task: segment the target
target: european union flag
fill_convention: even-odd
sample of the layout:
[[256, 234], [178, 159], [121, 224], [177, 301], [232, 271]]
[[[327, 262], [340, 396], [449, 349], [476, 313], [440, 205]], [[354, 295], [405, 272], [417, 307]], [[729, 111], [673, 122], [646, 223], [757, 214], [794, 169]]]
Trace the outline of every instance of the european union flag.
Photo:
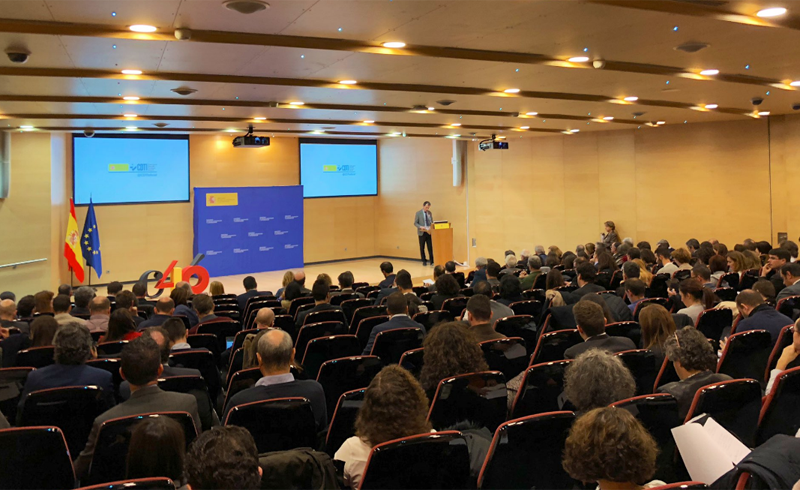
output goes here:
[[81, 240], [82, 255], [86, 262], [86, 265], [93, 268], [99, 278], [102, 274], [102, 263], [99, 234], [98, 230], [96, 217], [92, 200], [90, 199], [90, 203], [86, 217]]

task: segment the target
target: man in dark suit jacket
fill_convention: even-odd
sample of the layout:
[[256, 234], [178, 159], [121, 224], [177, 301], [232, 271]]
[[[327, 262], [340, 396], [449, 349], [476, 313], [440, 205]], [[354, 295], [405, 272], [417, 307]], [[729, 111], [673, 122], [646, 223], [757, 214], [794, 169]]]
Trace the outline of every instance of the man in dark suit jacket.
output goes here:
[[738, 322], [736, 329], [737, 333], [750, 330], [761, 329], [765, 330], [770, 333], [773, 345], [777, 342], [778, 338], [783, 327], [794, 324], [792, 319], [781, 313], [771, 306], [765, 303], [760, 293], [748, 289], [741, 292], [737, 295], [736, 300], [737, 308], [744, 318]]
[[781, 269], [782, 278], [786, 287], [779, 292], [776, 297], [776, 302], [786, 297], [800, 295], [800, 262], [786, 263]]
[[401, 291], [396, 291], [387, 297], [387, 312], [390, 317], [390, 320], [374, 327], [370, 334], [368, 342], [362, 354], [363, 355], [369, 355], [372, 349], [378, 333], [389, 330], [401, 328], [408, 328], [412, 327], [421, 328], [425, 332], [424, 327], [410, 318], [408, 314], [408, 300], [405, 295]]
[[317, 280], [312, 287], [312, 296], [315, 301], [315, 306], [308, 310], [298, 313], [296, 323], [297, 329], [301, 328], [308, 314], [313, 312], [333, 310], [342, 311], [341, 307], [332, 305], [330, 303], [329, 287], [323, 280]]
[[259, 367], [263, 377], [258, 380], [254, 387], [241, 391], [232, 397], [225, 408], [223, 419], [224, 421], [232, 408], [247, 403], [285, 397], [300, 397], [307, 398], [310, 402], [318, 430], [325, 429], [328, 420], [325, 395], [322, 386], [315, 380], [296, 380], [291, 373], [291, 364], [294, 358], [295, 351], [291, 336], [283, 330], [273, 329], [266, 332], [259, 340], [257, 348], [257, 356]]
[[91, 287], [85, 286], [81, 286], [74, 291], [74, 298], [75, 306], [70, 310], [70, 314], [74, 316], [84, 316], [88, 317], [91, 313], [87, 306], [95, 296], [95, 292]]
[[385, 279], [378, 284], [381, 289], [387, 288], [391, 288], [393, 286], [395, 278], [395, 274], [393, 274], [393, 266], [391, 262], [385, 261], [380, 264], [380, 269]]
[[74, 464], [77, 477], [82, 478], [88, 469], [92, 459], [100, 428], [103, 422], [116, 418], [155, 412], [188, 412], [194, 420], [195, 426], [200, 430], [202, 426], [195, 397], [188, 394], [162, 391], [157, 385], [158, 378], [163, 372], [159, 348], [155, 341], [148, 336], [142, 336], [128, 343], [123, 349], [121, 355], [121, 376], [130, 382], [131, 394], [130, 399], [101, 414], [95, 420], [86, 445]]
[[771, 282], [775, 288], [776, 294], [780, 292], [785, 286], [781, 272], [781, 268], [786, 264], [791, 262], [791, 255], [788, 250], [781, 248], [771, 249], [768, 253], [768, 260], [764, 267], [761, 270], [761, 276], [764, 277]]
[[599, 348], [614, 353], [626, 350], [632, 350], [637, 348], [633, 342], [628, 337], [615, 337], [605, 334], [605, 320], [602, 307], [598, 304], [590, 301], [579, 301], [573, 308], [573, 313], [579, 333], [585, 342], [569, 347], [563, 356], [567, 359], [574, 359], [582, 353], [590, 349]]
[[267, 295], [272, 295], [271, 291], [258, 292], [257, 287], [257, 282], [253, 276], [246, 276], [243, 281], [243, 285], [245, 289], [245, 293], [242, 294], [237, 297], [237, 300], [239, 304], [240, 311], [244, 312], [247, 301], [251, 298], [256, 296]]
[[20, 398], [18, 416], [22, 415], [22, 409], [30, 392], [46, 389], [73, 386], [83, 386], [94, 385], [103, 389], [103, 399], [106, 410], [113, 407], [115, 403], [112, 376], [110, 372], [86, 365], [86, 361], [94, 357], [92, 338], [87, 328], [76, 322], [72, 322], [61, 325], [54, 338], [54, 364], [38, 369], [30, 373], [25, 383], [23, 392]]
[[507, 337], [503, 334], [495, 331], [492, 321], [492, 313], [491, 300], [486, 296], [482, 294], [475, 294], [468, 300], [466, 308], [469, 318], [470, 330], [473, 331], [480, 342], [499, 339]]
[[562, 292], [562, 297], [567, 304], [577, 303], [584, 295], [591, 293], [600, 292], [606, 290], [602, 286], [595, 284], [594, 281], [596, 280], [597, 274], [595, 267], [590, 263], [586, 262], [578, 266], [576, 270], [577, 274], [578, 289], [570, 293]]
[[29, 324], [26, 322], [18, 321], [16, 320], [17, 312], [15, 301], [10, 299], [6, 299], [1, 301], [0, 302], [0, 327], [5, 328], [17, 328], [23, 333], [29, 333]]
[[151, 318], [142, 322], [136, 329], [140, 331], [150, 327], [161, 326], [171, 317], [175, 309], [175, 304], [173, 300], [167, 296], [163, 296], [158, 299], [155, 307], [154, 314]]

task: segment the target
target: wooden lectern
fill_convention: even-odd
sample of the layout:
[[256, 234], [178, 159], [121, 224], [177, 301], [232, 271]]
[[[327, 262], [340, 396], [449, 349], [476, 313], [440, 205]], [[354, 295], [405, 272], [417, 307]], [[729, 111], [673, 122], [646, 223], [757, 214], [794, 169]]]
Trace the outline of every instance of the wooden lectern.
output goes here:
[[453, 230], [448, 220], [443, 222], [437, 222], [433, 223], [431, 231], [433, 251], [434, 264], [443, 265], [448, 261], [454, 260], [453, 245]]

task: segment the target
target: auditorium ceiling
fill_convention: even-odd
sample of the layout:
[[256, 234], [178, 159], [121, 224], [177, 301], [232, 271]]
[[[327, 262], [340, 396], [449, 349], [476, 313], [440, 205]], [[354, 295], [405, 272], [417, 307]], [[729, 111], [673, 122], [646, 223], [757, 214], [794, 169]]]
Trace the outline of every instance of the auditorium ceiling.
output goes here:
[[[657, 132], [658, 126], [767, 117], [800, 111], [800, 2], [783, 1], [667, 0], [454, 1], [409, 0], [246, 0], [228, 6], [223, 0], [0, 0], [0, 94], [0, 119], [6, 130], [53, 131], [67, 130], [185, 132], [241, 132], [251, 123], [260, 134], [386, 137], [483, 138], [493, 134], [509, 138], [632, 128]], [[246, 15], [227, 7], [262, 9]]]

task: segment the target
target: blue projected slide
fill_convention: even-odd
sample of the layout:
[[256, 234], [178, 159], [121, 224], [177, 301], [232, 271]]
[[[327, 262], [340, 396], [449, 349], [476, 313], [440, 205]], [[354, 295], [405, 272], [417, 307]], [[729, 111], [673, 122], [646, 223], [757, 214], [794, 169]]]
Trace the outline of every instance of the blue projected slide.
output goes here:
[[76, 205], [88, 204], [91, 197], [95, 204], [112, 204], [162, 202], [189, 202], [189, 137], [95, 135], [92, 139], [74, 134], [73, 143], [73, 192]]
[[301, 183], [303, 186], [305, 198], [377, 195], [377, 141], [350, 140], [300, 139], [300, 150]]

